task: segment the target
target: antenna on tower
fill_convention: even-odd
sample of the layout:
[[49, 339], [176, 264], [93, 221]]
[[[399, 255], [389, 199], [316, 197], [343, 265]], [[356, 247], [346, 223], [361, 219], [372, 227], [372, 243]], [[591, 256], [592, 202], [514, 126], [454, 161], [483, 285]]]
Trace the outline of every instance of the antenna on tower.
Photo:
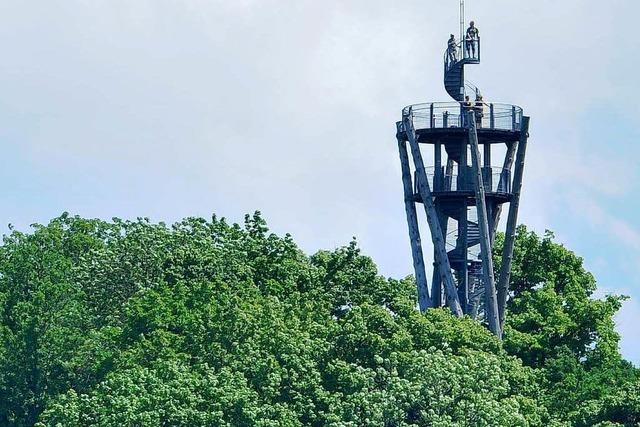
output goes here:
[[459, 40], [462, 42], [464, 39], [465, 16], [465, 0], [460, 0], [460, 36]]

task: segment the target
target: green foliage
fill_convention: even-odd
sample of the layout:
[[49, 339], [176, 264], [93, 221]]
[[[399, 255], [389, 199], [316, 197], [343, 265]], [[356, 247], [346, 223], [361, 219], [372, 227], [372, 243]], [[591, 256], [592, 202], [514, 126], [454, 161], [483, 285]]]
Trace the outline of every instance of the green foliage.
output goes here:
[[[619, 337], [614, 328], [613, 316], [621, 307], [623, 297], [609, 296], [603, 300], [591, 299], [596, 286], [593, 276], [584, 269], [582, 259], [553, 240], [553, 234], [548, 231], [541, 240], [534, 232], [528, 232], [524, 226], [519, 226], [517, 233], [510, 289], [514, 292], [508, 307], [509, 315], [505, 330], [505, 345], [509, 352], [518, 355], [530, 366], [543, 366], [548, 359], [556, 357], [568, 350], [579, 359], [585, 358], [588, 364], [596, 365], [617, 355]], [[503, 239], [499, 236], [495, 249], [496, 253], [500, 253]]]
[[355, 242], [333, 251], [321, 251], [308, 258], [289, 237], [271, 235], [259, 213], [247, 217], [243, 227], [218, 219], [190, 218], [174, 225], [152, 224], [148, 220], [103, 222], [64, 215], [28, 234], [13, 232], [0, 248], [0, 426], [341, 426], [462, 426], [633, 425], [638, 422], [639, 393], [636, 370], [620, 358], [612, 319], [622, 299], [591, 300], [596, 284], [575, 255], [553, 242], [550, 234], [541, 239], [521, 228], [518, 235], [513, 280], [514, 285], [504, 345], [473, 319], [456, 319], [446, 310], [416, 311], [415, 284], [411, 278], [396, 280], [380, 277], [372, 260], [362, 255]]
[[[600, 407], [613, 405], [610, 400], [628, 385], [638, 382], [638, 371], [620, 357], [618, 346], [619, 336], [615, 330], [614, 315], [620, 308], [625, 298], [618, 296], [608, 296], [603, 299], [591, 298], [597, 287], [593, 276], [584, 269], [582, 259], [553, 240], [553, 234], [548, 232], [541, 238], [521, 225], [517, 232], [511, 283], [512, 294], [507, 307], [508, 314], [505, 327], [504, 347], [508, 353], [518, 356], [526, 365], [537, 368], [544, 374], [544, 386], [546, 390], [546, 405], [553, 415], [581, 426], [593, 425], [600, 422], [617, 420], [615, 416], [599, 418], [605, 411]], [[587, 401], [592, 408], [598, 408], [600, 415], [589, 418], [588, 413], [583, 407]], [[501, 253], [502, 236], [498, 236], [494, 253]]]

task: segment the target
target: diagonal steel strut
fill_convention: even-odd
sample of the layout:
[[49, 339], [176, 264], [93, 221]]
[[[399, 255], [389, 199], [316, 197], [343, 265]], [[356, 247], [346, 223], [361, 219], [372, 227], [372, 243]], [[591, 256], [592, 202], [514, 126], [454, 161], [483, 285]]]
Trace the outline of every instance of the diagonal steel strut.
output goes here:
[[423, 202], [430, 230], [435, 253], [434, 257], [436, 266], [440, 274], [441, 279], [444, 286], [447, 298], [447, 303], [453, 313], [460, 318], [464, 315], [460, 304], [447, 253], [444, 239], [427, 178], [423, 160], [418, 144], [416, 135], [412, 120], [410, 111], [408, 115], [404, 117], [403, 122], [404, 130], [409, 143], [414, 163], [416, 169], [418, 190]]
[[501, 327], [504, 327], [506, 303], [508, 292], [515, 239], [519, 206], [527, 144], [530, 118], [525, 116], [522, 119], [520, 138], [517, 151], [512, 193], [513, 195], [510, 205], [507, 222], [498, 287], [498, 300], [499, 316]]
[[501, 337], [501, 333], [495, 284], [492, 257], [492, 252], [490, 238], [484, 186], [480, 161], [480, 156], [474, 111], [469, 111], [467, 117], [467, 121], [469, 124], [469, 140], [471, 148], [472, 166], [474, 173], [474, 185], [480, 235], [481, 255], [481, 259], [483, 267], [483, 279], [485, 290], [485, 310], [489, 328], [496, 336]]
[[405, 139], [402, 135], [402, 123], [397, 121], [397, 136], [401, 166], [404, 194], [405, 208], [411, 243], [413, 263], [418, 294], [419, 309], [423, 312], [432, 307], [432, 302], [429, 294], [423, 254], [415, 204], [412, 182], [409, 160]]

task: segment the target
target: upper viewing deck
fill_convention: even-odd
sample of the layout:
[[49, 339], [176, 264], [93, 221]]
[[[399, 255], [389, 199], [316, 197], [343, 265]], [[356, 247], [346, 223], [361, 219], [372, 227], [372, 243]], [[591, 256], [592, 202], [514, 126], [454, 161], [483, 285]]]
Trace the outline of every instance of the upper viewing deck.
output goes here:
[[[466, 107], [462, 103], [454, 102], [433, 102], [407, 106], [402, 110], [403, 119], [410, 119], [419, 137], [439, 136], [443, 137], [447, 134], [454, 135], [458, 133], [467, 131], [465, 111], [473, 111], [477, 130], [479, 138], [488, 137], [496, 142], [503, 142], [518, 139], [523, 115], [523, 109], [517, 105], [490, 103], [484, 103]], [[430, 142], [420, 138], [422, 142]]]

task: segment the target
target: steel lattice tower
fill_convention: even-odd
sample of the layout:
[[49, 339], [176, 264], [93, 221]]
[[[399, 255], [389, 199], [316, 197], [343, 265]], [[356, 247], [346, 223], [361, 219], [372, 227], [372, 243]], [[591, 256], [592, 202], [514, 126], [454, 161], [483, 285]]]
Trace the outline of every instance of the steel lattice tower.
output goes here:
[[[480, 63], [480, 40], [478, 36], [470, 43], [461, 41], [452, 49], [446, 49], [444, 61], [444, 86], [455, 102], [415, 104], [402, 109], [402, 121], [396, 123], [406, 210], [420, 310], [447, 305], [456, 316], [468, 315], [484, 322], [495, 335], [501, 338], [506, 304], [528, 136], [529, 120], [519, 106], [475, 101], [480, 92], [464, 80], [464, 66]], [[434, 272], [429, 292], [416, 208], [420, 203], [424, 207], [434, 249]], [[509, 208], [501, 267], [496, 277], [492, 259], [492, 247], [504, 203], [509, 203]], [[492, 154], [496, 151], [504, 152], [501, 166], [492, 166]], [[433, 164], [425, 166], [423, 152], [433, 159]], [[464, 103], [468, 93], [473, 104]]]

